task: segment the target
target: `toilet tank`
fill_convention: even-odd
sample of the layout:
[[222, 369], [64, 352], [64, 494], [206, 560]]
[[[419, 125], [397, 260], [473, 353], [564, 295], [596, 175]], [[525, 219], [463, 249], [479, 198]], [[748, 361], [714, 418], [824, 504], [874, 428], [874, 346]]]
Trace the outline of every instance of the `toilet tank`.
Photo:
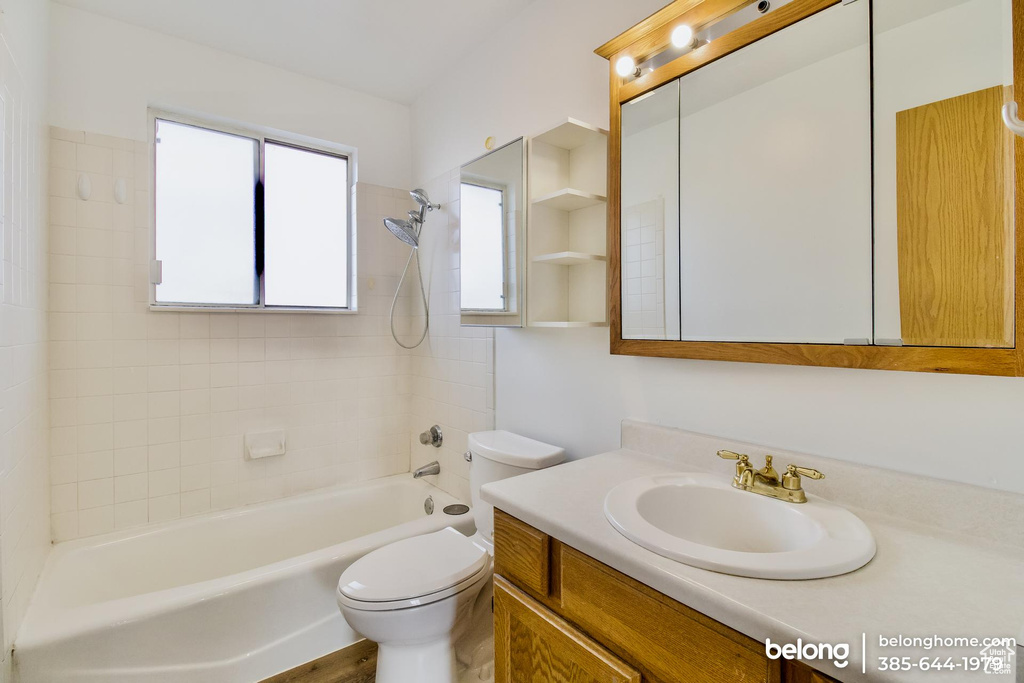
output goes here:
[[469, 450], [472, 455], [470, 466], [470, 484], [473, 512], [478, 532], [488, 539], [493, 537], [493, 506], [480, 499], [480, 489], [485, 484], [532, 471], [545, 468], [561, 463], [565, 457], [564, 449], [502, 430], [471, 433], [468, 438]]

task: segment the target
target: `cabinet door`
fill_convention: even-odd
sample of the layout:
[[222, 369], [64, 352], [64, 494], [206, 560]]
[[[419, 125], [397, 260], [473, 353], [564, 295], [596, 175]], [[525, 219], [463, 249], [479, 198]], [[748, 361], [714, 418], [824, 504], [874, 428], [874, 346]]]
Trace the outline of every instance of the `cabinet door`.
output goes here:
[[763, 644], [721, 624], [681, 604], [571, 548], [563, 545], [561, 560], [561, 614], [641, 671], [646, 682], [654, 683], [778, 683], [780, 679], [780, 662], [766, 659]]
[[495, 644], [495, 682], [501, 683], [639, 683], [641, 678], [639, 673], [504, 580], [495, 576], [494, 597]]
[[837, 680], [819, 672], [799, 662], [785, 661], [783, 668], [783, 679], [784, 683], [840, 683]]

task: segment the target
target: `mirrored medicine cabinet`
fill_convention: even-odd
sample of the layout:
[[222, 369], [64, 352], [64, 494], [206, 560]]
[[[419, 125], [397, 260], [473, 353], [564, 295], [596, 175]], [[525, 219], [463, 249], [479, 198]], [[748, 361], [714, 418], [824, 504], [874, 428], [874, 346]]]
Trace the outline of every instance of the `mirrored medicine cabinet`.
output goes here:
[[1014, 27], [1024, 33], [1024, 0], [678, 0], [598, 49], [611, 68], [611, 149], [609, 167], [609, 291], [612, 353], [699, 359], [1001, 375], [1024, 375], [1024, 338], [1021, 333], [1022, 272], [1016, 166], [1022, 163], [1022, 141], [1004, 125], [1004, 105], [1014, 101], [1014, 74], [1021, 78], [1024, 58], [1013, 46]]
[[519, 138], [462, 166], [460, 171], [459, 230], [461, 324], [469, 326], [522, 326], [524, 305], [525, 203], [525, 139]]

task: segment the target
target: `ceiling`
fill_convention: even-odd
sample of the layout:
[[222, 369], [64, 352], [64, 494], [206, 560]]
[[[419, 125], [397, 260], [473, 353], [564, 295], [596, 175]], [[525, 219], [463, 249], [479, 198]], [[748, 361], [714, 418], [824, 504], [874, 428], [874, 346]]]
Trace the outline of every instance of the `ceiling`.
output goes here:
[[398, 102], [408, 104], [458, 58], [493, 34], [501, 25], [521, 12], [532, 0], [173, 0], [56, 0], [67, 5]]

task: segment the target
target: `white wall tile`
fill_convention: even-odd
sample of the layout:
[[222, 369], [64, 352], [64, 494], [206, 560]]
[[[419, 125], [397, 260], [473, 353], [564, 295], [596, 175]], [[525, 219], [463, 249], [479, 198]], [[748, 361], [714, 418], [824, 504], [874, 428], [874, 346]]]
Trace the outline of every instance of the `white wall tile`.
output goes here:
[[119, 476], [114, 478], [114, 485], [115, 503], [122, 503], [147, 499], [149, 494], [148, 482], [149, 480], [148, 475], [143, 473], [134, 474]]
[[[148, 309], [148, 164], [144, 142], [137, 154], [133, 142], [56, 128], [51, 129], [53, 184], [50, 192], [49, 385], [56, 422], [50, 424], [51, 528], [58, 541], [301, 493], [337, 482], [342, 471], [348, 480], [408, 471], [414, 360], [394, 344], [387, 329], [388, 288], [395, 287], [407, 248], [388, 236], [381, 225], [384, 215], [403, 215], [407, 204], [405, 191], [360, 184], [357, 189], [360, 280], [375, 279], [374, 294], [361, 285], [358, 315], [251, 314], [154, 312]], [[282, 427], [288, 433], [289, 453], [275, 462], [244, 460], [244, 433]], [[115, 176], [131, 181], [128, 204], [114, 204], [111, 190]], [[80, 172], [89, 176], [95, 192], [87, 202], [70, 192]]]
[[148, 523], [148, 515], [149, 507], [148, 500], [143, 499], [137, 501], [118, 503], [114, 505], [114, 519], [115, 529], [121, 529], [142, 526]]
[[[412, 467], [417, 467], [437, 459], [441, 464], [441, 473], [433, 483], [468, 503], [470, 494], [468, 465], [462, 456], [468, 447], [468, 433], [494, 429], [493, 330], [486, 328], [462, 327], [460, 323], [458, 253], [458, 214], [459, 170], [455, 169], [423, 185], [433, 200], [443, 203], [441, 211], [429, 214], [420, 249], [425, 271], [430, 273], [430, 331], [423, 345], [414, 351], [411, 377], [413, 398], [409, 438]], [[419, 444], [419, 434], [433, 424], [440, 424], [445, 438], [441, 449]], [[399, 298], [414, 329], [422, 324], [411, 291]]]

